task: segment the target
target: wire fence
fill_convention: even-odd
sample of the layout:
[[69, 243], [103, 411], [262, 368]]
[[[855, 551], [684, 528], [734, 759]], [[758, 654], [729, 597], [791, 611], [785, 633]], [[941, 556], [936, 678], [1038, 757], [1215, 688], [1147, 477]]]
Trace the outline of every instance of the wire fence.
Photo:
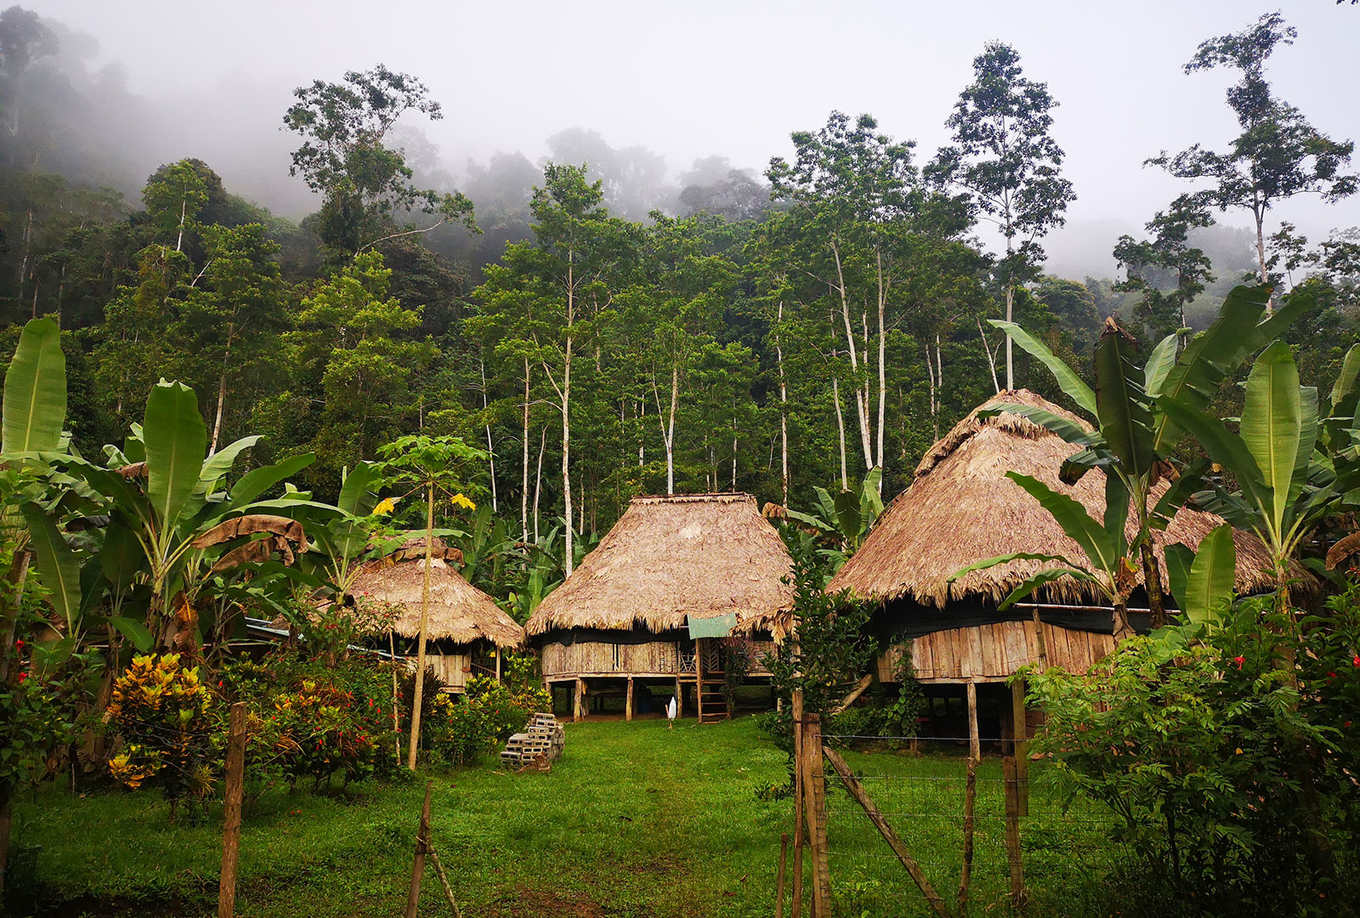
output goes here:
[[[960, 757], [898, 755], [890, 746], [904, 747], [913, 740], [938, 741], [938, 737], [874, 737], [876, 752], [854, 751], [854, 736], [826, 735], [829, 745], [853, 744], [843, 755], [860, 786], [918, 863], [922, 874], [955, 914], [964, 862], [967, 779], [967, 759]], [[1029, 780], [1017, 784], [1016, 795], [1024, 801], [1019, 818], [1019, 858], [1027, 896], [1059, 909], [1097, 893], [1104, 878], [1130, 860], [1129, 851], [1115, 839], [1116, 819], [1109, 810], [1086, 799], [1069, 800], [1045, 781], [1035, 781], [1033, 768]], [[826, 767], [827, 843], [833, 895], [838, 914], [887, 916], [932, 914], [925, 898], [838, 774]], [[967, 900], [971, 914], [1005, 913], [1009, 906], [1012, 862], [1007, 843], [1006, 786], [1000, 757], [983, 758], [975, 772], [971, 872]]]

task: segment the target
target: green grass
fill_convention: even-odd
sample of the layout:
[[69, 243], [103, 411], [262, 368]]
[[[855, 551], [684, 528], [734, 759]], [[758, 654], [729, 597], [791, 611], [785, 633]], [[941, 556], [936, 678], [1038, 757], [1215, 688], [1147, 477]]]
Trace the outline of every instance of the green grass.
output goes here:
[[[786, 778], [785, 758], [746, 719], [700, 728], [688, 722], [670, 733], [661, 720], [568, 725], [566, 752], [549, 773], [505, 774], [491, 764], [434, 775], [432, 837], [467, 916], [772, 916], [780, 833], [792, 831], [792, 800], [761, 800], [756, 791]], [[52, 787], [16, 806], [15, 846], [41, 845], [34, 871], [41, 915], [215, 915], [221, 825], [215, 819], [198, 827], [168, 824], [168, 806], [152, 793], [112, 793], [79, 797]], [[238, 914], [250, 918], [392, 916], [404, 901], [424, 781], [368, 786], [351, 798], [274, 792], [254, 804], [242, 829]], [[849, 754], [851, 766], [875, 777], [865, 782], [952, 901], [960, 835], [952, 821], [922, 814], [950, 811], [961, 789], [961, 758]], [[829, 795], [832, 882], [841, 915], [924, 915], [921, 897], [845, 793], [832, 785]], [[1052, 903], [1051, 914], [1072, 913], [1070, 849], [1091, 839], [1073, 835], [1070, 819], [1047, 828], [1037, 813], [1028, 832], [1027, 866], [1038, 903]], [[1004, 861], [997, 867], [1000, 821], [980, 819], [975, 914], [990, 914], [1005, 885]], [[989, 761], [982, 770], [979, 810], [999, 807], [998, 767]], [[432, 870], [427, 870], [421, 915], [449, 915]]]

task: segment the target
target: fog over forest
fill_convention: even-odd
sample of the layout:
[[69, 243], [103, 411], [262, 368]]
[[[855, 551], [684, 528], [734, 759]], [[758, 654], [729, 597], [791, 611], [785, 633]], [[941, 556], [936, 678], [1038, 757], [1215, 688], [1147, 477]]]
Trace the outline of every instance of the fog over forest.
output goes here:
[[[83, 70], [98, 91], [99, 108], [84, 115], [102, 180], [134, 196], [156, 166], [191, 155], [210, 163], [231, 190], [296, 221], [320, 203], [287, 169], [294, 138], [280, 127], [294, 87], [382, 64], [421, 78], [444, 108], [443, 121], [404, 118], [409, 159], [433, 180], [462, 188], [498, 153], [521, 154], [529, 161], [624, 151], [635, 175], [656, 185], [654, 204], [674, 213], [679, 186], [700, 160], [720, 157], [758, 177], [773, 155], [789, 155], [789, 132], [816, 129], [832, 109], [875, 114], [884, 132], [917, 142], [918, 162], [948, 140], [944, 122], [983, 42], [997, 38], [1017, 47], [1030, 78], [1045, 81], [1058, 104], [1053, 131], [1077, 196], [1062, 227], [1047, 238], [1049, 272], [1073, 278], [1114, 276], [1111, 249], [1120, 233], [1135, 233], [1184, 185], [1142, 160], [1196, 143], [1220, 149], [1234, 132], [1232, 114], [1222, 103], [1227, 73], [1184, 74], [1181, 68], [1202, 38], [1244, 24], [1259, 12], [1231, 0], [1108, 6], [1074, 2], [972, 4], [965, 13], [941, 4], [850, 2], [831, 10], [817, 3], [578, 4], [388, 3], [377, 13], [368, 3], [237, 3], [210, 6], [151, 0], [108, 4], [76, 0], [38, 0], [29, 7], [65, 26], [62, 67]], [[1357, 15], [1349, 6], [1298, 0], [1277, 4], [1301, 39], [1271, 60], [1271, 80], [1282, 98], [1304, 110], [1323, 133], [1345, 137], [1360, 121], [1360, 97], [1351, 91]], [[1360, 201], [1327, 207], [1306, 196], [1284, 203], [1276, 213], [1312, 239], [1360, 222]], [[1241, 214], [1229, 213], [1219, 223], [1246, 226]]]

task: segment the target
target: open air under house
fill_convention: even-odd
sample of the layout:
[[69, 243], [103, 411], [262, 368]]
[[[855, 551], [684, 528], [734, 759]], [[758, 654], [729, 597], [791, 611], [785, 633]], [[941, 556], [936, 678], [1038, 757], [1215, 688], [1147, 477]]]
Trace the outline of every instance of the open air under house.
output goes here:
[[681, 715], [692, 709], [702, 722], [726, 717], [729, 711], [723, 689], [729, 664], [739, 653], [749, 664], [748, 679], [769, 678], [759, 662], [775, 641], [783, 641], [790, 623], [794, 588], [784, 581], [793, 563], [779, 535], [760, 514], [751, 495], [730, 493], [635, 498], [617, 523], [559, 588], [542, 601], [525, 628], [532, 642], [540, 649], [545, 686], [571, 690], [573, 716], [579, 720], [608, 695], [624, 695], [626, 717], [676, 696]]

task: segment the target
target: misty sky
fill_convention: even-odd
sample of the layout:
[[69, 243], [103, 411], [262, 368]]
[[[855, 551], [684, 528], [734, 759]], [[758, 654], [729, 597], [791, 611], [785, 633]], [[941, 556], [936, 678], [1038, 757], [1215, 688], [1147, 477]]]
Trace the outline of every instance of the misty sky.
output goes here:
[[[542, 157], [548, 135], [573, 125], [597, 130], [615, 147], [638, 144], [664, 154], [673, 174], [703, 155], [725, 154], [737, 165], [763, 169], [771, 155], [790, 153], [789, 132], [821, 127], [831, 109], [873, 113], [888, 134], [917, 140], [919, 162], [946, 141], [945, 120], [985, 41], [1000, 38], [1019, 50], [1027, 77], [1045, 81], [1060, 104], [1054, 128], [1079, 200], [1067, 212], [1073, 226], [1049, 246], [1056, 256], [1093, 245], [1107, 255], [1116, 233], [1138, 228], [1186, 185], [1140, 163], [1162, 149], [1179, 150], [1197, 141], [1221, 149], [1237, 129], [1222, 92], [1232, 78], [1227, 70], [1185, 76], [1181, 68], [1204, 38], [1241, 30], [1275, 7], [1300, 33], [1296, 45], [1276, 50], [1268, 72], [1277, 92], [1332, 138], [1360, 139], [1360, 93], [1356, 92], [1360, 7], [1323, 0], [1286, 0], [1259, 7], [1236, 0], [915, 3], [911, 2], [601, 2], [358, 2], [126, 0], [28, 0], [24, 5], [99, 39], [100, 51], [92, 66], [120, 63], [129, 89], [174, 111], [173, 127], [150, 143], [163, 161], [197, 155], [218, 170], [231, 188], [294, 217], [314, 207], [285, 174], [293, 139], [277, 130], [293, 88], [317, 78], [337, 81], [346, 69], [367, 69], [379, 62], [422, 78], [443, 105], [446, 119], [427, 128], [455, 175], [469, 156], [484, 159], [498, 149]], [[1360, 199], [1330, 208], [1313, 201], [1292, 202], [1278, 211], [1317, 241], [1331, 228], [1360, 225]], [[1222, 221], [1246, 225], [1239, 213]]]

